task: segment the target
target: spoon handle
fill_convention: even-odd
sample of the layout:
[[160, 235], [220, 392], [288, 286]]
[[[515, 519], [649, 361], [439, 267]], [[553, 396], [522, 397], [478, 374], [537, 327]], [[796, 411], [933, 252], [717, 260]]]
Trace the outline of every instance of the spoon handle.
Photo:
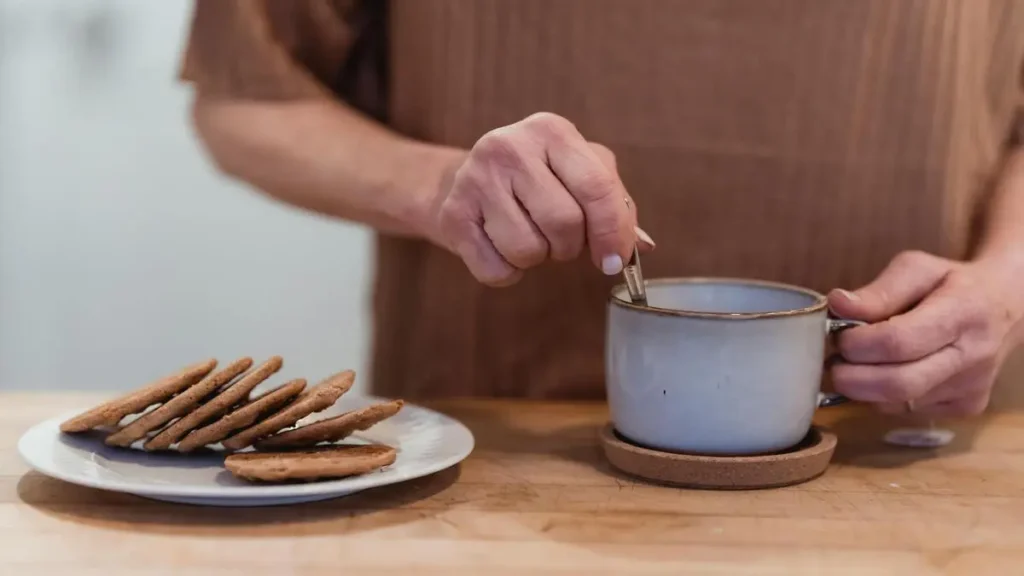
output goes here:
[[640, 265], [638, 248], [634, 244], [632, 256], [627, 264], [623, 269], [623, 272], [631, 301], [636, 304], [647, 305], [647, 300], [646, 289]]

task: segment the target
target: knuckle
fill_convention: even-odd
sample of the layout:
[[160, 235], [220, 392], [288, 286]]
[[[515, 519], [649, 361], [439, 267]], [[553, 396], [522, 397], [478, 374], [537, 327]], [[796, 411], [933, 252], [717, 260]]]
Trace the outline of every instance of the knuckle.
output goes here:
[[522, 164], [523, 153], [520, 145], [511, 133], [511, 127], [504, 127], [489, 132], [478, 140], [471, 151], [472, 155], [478, 160], [485, 163], [506, 167], [516, 167]]
[[550, 241], [552, 256], [558, 259], [569, 259], [575, 257], [582, 246], [582, 242], [585, 223], [585, 219], [581, 210], [565, 210], [544, 215], [538, 218], [538, 224]]
[[615, 156], [614, 152], [609, 148], [601, 143], [593, 142], [588, 142], [589, 146], [597, 153], [603, 157], [614, 158]]
[[453, 183], [453, 190], [457, 191], [481, 187], [487, 182], [488, 174], [484, 164], [476, 157], [471, 157], [467, 162], [456, 171]]
[[[961, 331], [962, 319], [954, 316], [936, 318], [935, 322], [927, 327], [928, 331], [933, 332], [943, 345], [947, 345], [955, 343], [958, 339]], [[925, 340], [926, 334], [921, 334], [926, 329], [923, 327], [918, 330], [917, 336], [912, 338], [914, 342]]]
[[918, 250], [906, 250], [897, 254], [893, 259], [893, 263], [902, 267], [920, 267], [930, 265], [933, 260], [933, 256], [922, 251]]
[[547, 258], [548, 248], [546, 242], [536, 236], [530, 235], [530, 236], [518, 239], [501, 250], [502, 256], [511, 263], [520, 268], [526, 268], [535, 266], [540, 264]]
[[946, 284], [948, 288], [958, 293], [963, 292], [972, 293], [978, 288], [979, 284], [973, 276], [962, 271], [953, 271], [948, 276], [946, 280]]
[[878, 345], [881, 357], [889, 359], [898, 359], [906, 357], [912, 352], [911, 348], [910, 341], [898, 326], [890, 322], [887, 322], [884, 330], [881, 330], [878, 336]]
[[478, 223], [473, 211], [468, 207], [468, 203], [449, 198], [441, 206], [438, 211], [436, 223], [436, 233], [437, 239], [450, 249], [460, 254], [469, 246], [473, 245], [476, 241]]
[[607, 165], [612, 166], [616, 166], [617, 160], [615, 153], [608, 147], [596, 142], [589, 142], [588, 144], [599, 158]]
[[855, 400], [864, 400], [864, 390], [859, 379], [852, 377], [846, 365], [839, 365], [831, 368], [831, 382], [838, 393]]
[[958, 325], [963, 331], [978, 334], [986, 335], [995, 330], [997, 324], [996, 320], [987, 308], [976, 299], [970, 298], [965, 298], [963, 302], [964, 309]]
[[889, 376], [883, 378], [879, 383], [880, 389], [885, 400], [891, 403], [903, 403], [919, 398], [924, 387], [924, 383], [920, 377], [913, 373], [903, 370], [891, 370]]
[[485, 193], [488, 189], [488, 184], [491, 180], [486, 169], [479, 161], [473, 160], [469, 161], [457, 171], [454, 178], [448, 200], [452, 200], [456, 199], [468, 202], [470, 197]]
[[586, 171], [580, 175], [579, 182], [580, 187], [587, 191], [587, 196], [596, 201], [606, 200], [616, 192], [616, 179], [607, 171], [596, 167]]
[[958, 349], [963, 362], [970, 365], [978, 365], [988, 363], [995, 363], [1000, 356], [1005, 345], [1006, 329], [997, 326], [988, 320], [976, 319], [962, 322], [960, 328], [961, 332], [955, 345]]
[[574, 184], [573, 189], [574, 194], [584, 207], [587, 219], [595, 232], [600, 233], [616, 233], [622, 225], [629, 212], [625, 204], [616, 193], [616, 181], [612, 175], [604, 170], [594, 168], [582, 173]]
[[968, 331], [988, 337], [1002, 338], [1003, 328], [1012, 323], [1007, 321], [1011, 318], [1004, 306], [988, 296], [985, 292], [977, 287], [962, 291], [961, 305], [962, 309], [960, 326], [964, 331]]
[[467, 228], [474, 220], [468, 203], [456, 198], [449, 197], [441, 205], [438, 212], [438, 222], [443, 228], [455, 231]]
[[523, 124], [533, 129], [546, 134], [556, 134], [563, 133], [567, 131], [575, 130], [575, 126], [567, 119], [559, 115], [549, 112], [539, 112], [531, 115], [524, 119]]
[[546, 231], [557, 236], [563, 236], [577, 233], [583, 228], [585, 221], [582, 211], [578, 209], [571, 210], [565, 209], [566, 210], [551, 211], [537, 216], [539, 226]]

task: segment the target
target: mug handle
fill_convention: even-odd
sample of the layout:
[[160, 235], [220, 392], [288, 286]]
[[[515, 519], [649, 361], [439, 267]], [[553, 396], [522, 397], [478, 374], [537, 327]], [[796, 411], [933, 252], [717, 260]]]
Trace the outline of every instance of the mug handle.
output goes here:
[[[867, 325], [867, 322], [840, 318], [830, 315], [828, 316], [826, 327], [827, 336], [852, 328]], [[827, 393], [819, 392], [818, 397], [818, 407], [823, 408], [845, 404], [851, 400], [845, 396], [837, 393]]]

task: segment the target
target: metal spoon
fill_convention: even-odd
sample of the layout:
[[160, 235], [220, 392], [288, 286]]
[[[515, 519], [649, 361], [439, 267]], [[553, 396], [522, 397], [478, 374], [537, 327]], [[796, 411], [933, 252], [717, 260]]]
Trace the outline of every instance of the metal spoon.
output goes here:
[[633, 303], [647, 306], [647, 301], [646, 288], [641, 269], [639, 258], [639, 253], [636, 244], [634, 244], [632, 256], [626, 265], [623, 269], [623, 273], [630, 298]]
[[[638, 248], [635, 241], [632, 254], [623, 271], [630, 298], [633, 303], [646, 306], [647, 302], [646, 289], [640, 265]], [[631, 201], [628, 195], [624, 197], [627, 209], [631, 210]]]

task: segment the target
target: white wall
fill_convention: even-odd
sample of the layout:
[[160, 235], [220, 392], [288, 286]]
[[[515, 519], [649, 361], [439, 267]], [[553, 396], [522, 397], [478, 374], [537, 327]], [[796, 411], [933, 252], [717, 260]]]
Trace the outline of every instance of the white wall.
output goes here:
[[258, 361], [274, 353], [286, 358], [281, 377], [304, 376], [312, 380], [349, 366], [366, 373], [370, 237], [364, 229], [325, 220], [284, 207], [216, 174], [202, 153], [187, 122], [188, 89], [174, 80], [191, 5], [190, 0], [0, 0], [0, 389], [126, 389], [201, 358], [216, 356], [223, 362], [248, 354]]

